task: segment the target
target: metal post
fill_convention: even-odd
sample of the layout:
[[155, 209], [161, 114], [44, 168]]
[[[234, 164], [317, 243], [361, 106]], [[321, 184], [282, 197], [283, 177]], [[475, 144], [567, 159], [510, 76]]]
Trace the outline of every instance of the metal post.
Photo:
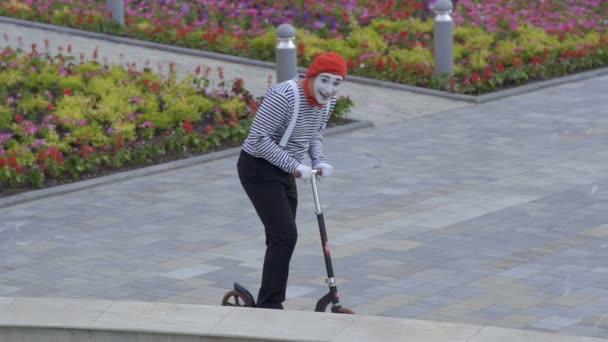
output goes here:
[[294, 78], [297, 74], [297, 50], [295, 40], [296, 30], [291, 24], [282, 24], [278, 26], [276, 38], [277, 42], [276, 47], [276, 62], [277, 82], [282, 82]]
[[443, 74], [453, 75], [453, 21], [451, 15], [453, 7], [451, 0], [438, 0], [433, 9], [436, 14], [434, 21], [434, 50], [435, 66], [434, 75], [439, 76]]
[[124, 0], [106, 0], [107, 9], [108, 15], [108, 19], [115, 23], [119, 24], [124, 27]]

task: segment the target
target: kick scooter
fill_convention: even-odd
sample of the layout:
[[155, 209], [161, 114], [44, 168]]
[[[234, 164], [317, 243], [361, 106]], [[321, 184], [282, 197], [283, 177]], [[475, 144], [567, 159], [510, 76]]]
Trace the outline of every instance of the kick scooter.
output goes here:
[[[326, 284], [327, 282], [330, 291], [316, 302], [315, 312], [325, 312], [331, 302], [331, 313], [355, 314], [352, 310], [341, 306], [336, 283], [334, 275], [324, 218], [319, 199], [316, 181], [317, 170], [312, 170], [313, 174], [311, 178], [312, 191], [315, 204], [315, 211], [318, 222], [327, 275]], [[222, 300], [222, 306], [228, 306], [256, 307], [254, 298], [246, 288], [238, 283], [234, 283], [234, 289], [226, 293]]]

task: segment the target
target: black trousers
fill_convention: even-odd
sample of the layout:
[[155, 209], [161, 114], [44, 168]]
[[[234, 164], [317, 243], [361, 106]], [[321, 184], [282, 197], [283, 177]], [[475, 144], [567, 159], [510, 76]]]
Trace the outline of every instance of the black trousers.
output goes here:
[[294, 176], [273, 165], [261, 158], [255, 158], [242, 150], [237, 165], [240, 182], [252, 203], [265, 228], [266, 244], [266, 250], [261, 283], [256, 304], [257, 307], [266, 308], [283, 309], [282, 303], [285, 299], [290, 262], [297, 240], [297, 228], [295, 223], [297, 203], [297, 189]]

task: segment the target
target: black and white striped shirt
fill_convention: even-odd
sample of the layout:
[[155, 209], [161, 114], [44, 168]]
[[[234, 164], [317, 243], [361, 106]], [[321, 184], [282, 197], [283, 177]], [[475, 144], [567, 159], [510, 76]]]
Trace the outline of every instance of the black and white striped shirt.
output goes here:
[[243, 150], [253, 156], [263, 158], [272, 164], [289, 173], [293, 173], [298, 165], [304, 160], [307, 151], [313, 166], [325, 160], [323, 153], [322, 134], [331, 113], [335, 109], [336, 98], [332, 97], [326, 105], [331, 106], [329, 112], [324, 108], [312, 106], [307, 102], [306, 96], [300, 82], [305, 77], [301, 75], [293, 79], [298, 85], [299, 95], [299, 111], [295, 126], [285, 148], [278, 145], [290, 122], [294, 112], [295, 98], [292, 88], [287, 81], [273, 85], [266, 93], [261, 105], [256, 114], [247, 138], [243, 144]]

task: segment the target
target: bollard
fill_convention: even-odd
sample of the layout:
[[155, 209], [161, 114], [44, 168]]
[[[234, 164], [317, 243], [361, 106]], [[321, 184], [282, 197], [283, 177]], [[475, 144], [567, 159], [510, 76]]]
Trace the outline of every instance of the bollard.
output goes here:
[[278, 26], [276, 38], [277, 42], [276, 47], [276, 62], [277, 82], [281, 82], [292, 79], [297, 76], [297, 49], [295, 43], [296, 30], [292, 25], [284, 23]]
[[443, 74], [453, 75], [453, 21], [451, 15], [453, 6], [450, 0], [438, 0], [433, 9], [436, 14], [434, 21], [434, 52], [435, 66], [434, 75], [439, 76]]
[[124, 26], [124, 0], [106, 0], [107, 10], [108, 19], [113, 22]]

